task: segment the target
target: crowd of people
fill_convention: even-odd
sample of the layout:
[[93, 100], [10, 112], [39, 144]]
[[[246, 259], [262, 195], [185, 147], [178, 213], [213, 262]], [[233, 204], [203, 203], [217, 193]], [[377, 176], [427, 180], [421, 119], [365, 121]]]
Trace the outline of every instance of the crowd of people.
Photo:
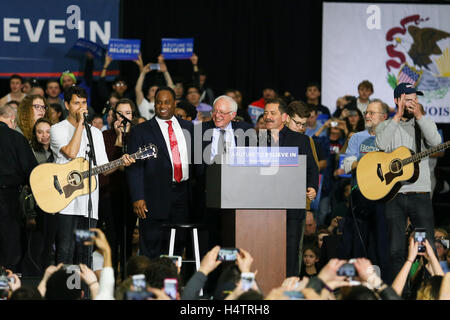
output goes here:
[[[357, 86], [358, 96], [346, 95], [338, 98], [334, 113], [320, 103], [321, 88], [315, 82], [307, 85], [304, 102], [268, 83], [263, 89], [261, 98], [247, 105], [240, 90], [230, 88], [218, 96], [208, 84], [206, 72], [199, 65], [199, 58], [194, 54], [191, 59], [192, 74], [172, 78], [162, 55], [157, 58], [158, 70], [152, 70], [153, 63], [145, 64], [140, 56], [135, 62], [140, 71], [133, 91], [125, 79], [118, 75], [110, 85], [106, 80], [106, 72], [113, 59], [107, 55], [97, 85], [93, 85], [92, 56], [87, 55], [84, 77], [80, 82], [73, 73], [63, 72], [59, 79], [25, 80], [18, 74], [10, 77], [10, 92], [0, 99], [0, 149], [4, 155], [0, 161], [0, 280], [2, 299], [176, 299], [187, 300], [210, 299], [450, 299], [450, 274], [449, 226], [435, 226], [431, 199], [433, 170], [432, 161], [422, 160], [417, 181], [404, 184], [391, 202], [369, 201], [359, 190], [355, 174], [360, 159], [369, 152], [381, 150], [389, 152], [402, 145], [418, 152], [443, 142], [435, 123], [427, 117], [416, 96], [422, 94], [409, 84], [400, 83], [394, 91], [395, 108], [378, 99], [370, 99], [375, 90], [369, 80], [364, 80]], [[208, 166], [221, 162], [232, 146], [258, 146], [297, 147], [299, 154], [306, 155], [306, 209], [286, 209], [286, 281], [269, 292], [262, 292], [252, 266], [252, 254], [241, 247], [233, 262], [217, 260], [222, 244], [219, 210], [206, 207]], [[28, 180], [33, 169], [41, 163], [65, 164], [86, 155], [92, 147], [95, 151], [97, 167], [121, 158], [122, 165], [98, 175], [98, 187], [92, 193], [92, 210], [88, 209], [89, 194], [79, 195], [57, 214], [45, 213], [32, 199]], [[168, 254], [170, 229], [166, 225], [196, 223], [204, 226], [199, 233], [201, 265], [193, 274], [183, 274], [181, 265], [164, 256]], [[184, 259], [190, 249], [184, 231], [176, 234], [174, 254]], [[157, 157], [136, 161], [131, 155], [150, 143], [157, 147]], [[38, 287], [22, 286], [19, 275], [43, 277]], [[89, 229], [94, 232], [87, 241], [76, 241], [74, 232]], [[66, 285], [74, 273], [81, 281], [70, 288]], [[425, 238], [415, 241], [418, 228], [425, 230]], [[168, 279], [176, 279], [175, 294], [171, 291]], [[101, 102], [91, 105], [93, 95]], [[89, 143], [88, 127], [93, 137]], [[144, 286], [138, 284], [143, 274]]]

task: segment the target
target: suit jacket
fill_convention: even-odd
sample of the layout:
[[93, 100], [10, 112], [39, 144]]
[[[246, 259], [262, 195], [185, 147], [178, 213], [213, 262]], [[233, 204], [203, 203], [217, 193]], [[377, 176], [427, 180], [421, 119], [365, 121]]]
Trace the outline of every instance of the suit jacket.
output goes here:
[[[204, 175], [206, 169], [206, 165], [212, 164], [210, 161], [204, 161], [204, 159], [210, 160], [211, 156], [212, 132], [209, 136], [208, 134], [208, 138], [205, 142], [204, 137], [206, 137], [205, 132], [212, 129], [217, 128], [212, 120], [207, 122], [203, 122], [197, 125], [197, 130], [201, 126], [202, 138], [201, 142], [202, 146], [202, 163], [196, 166], [196, 175], [199, 176]], [[237, 134], [236, 130], [242, 129], [244, 133], [249, 129], [254, 129], [251, 125], [245, 122], [240, 122], [232, 121], [231, 123], [233, 131], [235, 131], [235, 142], [236, 146], [241, 146], [241, 147], [253, 145], [253, 146], [257, 146], [257, 142], [256, 131], [255, 132], [255, 136], [253, 137], [246, 136], [244, 140]], [[200, 143], [200, 141], [196, 141], [195, 143]], [[200, 150], [196, 150], [197, 152]]]
[[[167, 219], [170, 208], [172, 183], [173, 179], [173, 171], [169, 153], [167, 146], [160, 128], [155, 118], [133, 127], [128, 138], [128, 153], [131, 154], [136, 152], [140, 147], [150, 143], [154, 144], [158, 149], [157, 157], [143, 160], [139, 160], [134, 164], [126, 168], [126, 174], [132, 203], [138, 200], [145, 200], [151, 218], [158, 219]], [[192, 153], [193, 123], [177, 118], [185, 136], [188, 152]], [[189, 161], [189, 179], [193, 176], [191, 161]]]
[[306, 155], [307, 165], [306, 175], [307, 179], [306, 184], [307, 188], [311, 187], [318, 191], [319, 177], [319, 173], [318, 168], [313, 156], [310, 142], [309, 137], [303, 134], [293, 131], [286, 127], [282, 127], [284, 128], [279, 132], [279, 147], [298, 147], [298, 155]]

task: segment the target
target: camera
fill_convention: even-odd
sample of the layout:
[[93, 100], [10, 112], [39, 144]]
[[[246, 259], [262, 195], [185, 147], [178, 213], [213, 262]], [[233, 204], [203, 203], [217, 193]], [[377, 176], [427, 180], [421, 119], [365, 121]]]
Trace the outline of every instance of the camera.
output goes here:
[[92, 231], [88, 230], [77, 229], [76, 231], [75, 229], [75, 234], [76, 242], [81, 243], [79, 242], [91, 241], [94, 236], [95, 238], [96, 234], [96, 233]]
[[338, 276], [355, 277], [356, 275], [356, 270], [353, 264], [354, 263], [346, 263], [340, 267], [337, 273]]
[[331, 121], [330, 123], [331, 127], [337, 127], [338, 126], [338, 122], [336, 121]]
[[217, 260], [222, 261], [235, 261], [237, 258], [237, 254], [239, 253], [239, 249], [235, 248], [225, 248], [220, 250], [218, 254]]
[[255, 279], [254, 273], [250, 272], [244, 272], [246, 273], [241, 273], [241, 286], [243, 291], [247, 291], [251, 289], [254, 283]]
[[418, 252], [422, 253], [426, 251], [426, 246], [425, 248], [424, 242], [426, 238], [426, 232], [424, 228], [416, 228], [415, 231], [414, 240], [419, 243], [418, 250]]
[[164, 281], [164, 290], [167, 295], [173, 300], [177, 299], [176, 298], [177, 292], [177, 283], [178, 285], [177, 279], [173, 278], [166, 278]]

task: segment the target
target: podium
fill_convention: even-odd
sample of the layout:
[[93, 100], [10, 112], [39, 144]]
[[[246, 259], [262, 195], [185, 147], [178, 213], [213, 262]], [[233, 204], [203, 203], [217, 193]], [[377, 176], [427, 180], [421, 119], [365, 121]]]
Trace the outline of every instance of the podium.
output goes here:
[[[207, 167], [206, 172], [206, 207], [221, 209], [223, 246], [242, 248], [249, 252], [254, 259], [252, 270], [259, 270], [256, 279], [264, 294], [268, 294], [272, 288], [280, 286], [286, 275], [286, 209], [304, 209], [306, 204], [306, 155], [295, 155], [295, 162], [287, 165], [282, 162], [272, 166], [246, 165], [224, 160], [221, 164], [214, 164]], [[249, 152], [250, 148], [238, 147], [234, 152]], [[280, 147], [278, 152], [282, 153], [284, 149]], [[291, 152], [293, 148], [288, 148]]]

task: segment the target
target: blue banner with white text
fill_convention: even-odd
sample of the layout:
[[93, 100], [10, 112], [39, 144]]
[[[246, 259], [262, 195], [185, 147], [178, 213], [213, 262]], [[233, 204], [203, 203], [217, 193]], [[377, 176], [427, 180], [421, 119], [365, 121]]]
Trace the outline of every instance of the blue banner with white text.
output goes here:
[[[0, 27], [0, 77], [8, 77], [12, 74], [17, 73], [25, 77], [47, 78], [59, 76], [63, 70], [70, 70], [76, 74], [83, 70], [83, 61], [85, 52], [77, 50], [77, 39], [84, 39], [96, 44], [100, 47], [107, 48], [110, 38], [119, 38], [119, 8], [120, 0], [48, 0], [39, 3], [31, 0], [23, 0], [18, 2], [10, 1], [0, 1], [1, 22]], [[94, 70], [101, 69], [102, 59], [99, 55], [94, 54], [95, 61]]]

